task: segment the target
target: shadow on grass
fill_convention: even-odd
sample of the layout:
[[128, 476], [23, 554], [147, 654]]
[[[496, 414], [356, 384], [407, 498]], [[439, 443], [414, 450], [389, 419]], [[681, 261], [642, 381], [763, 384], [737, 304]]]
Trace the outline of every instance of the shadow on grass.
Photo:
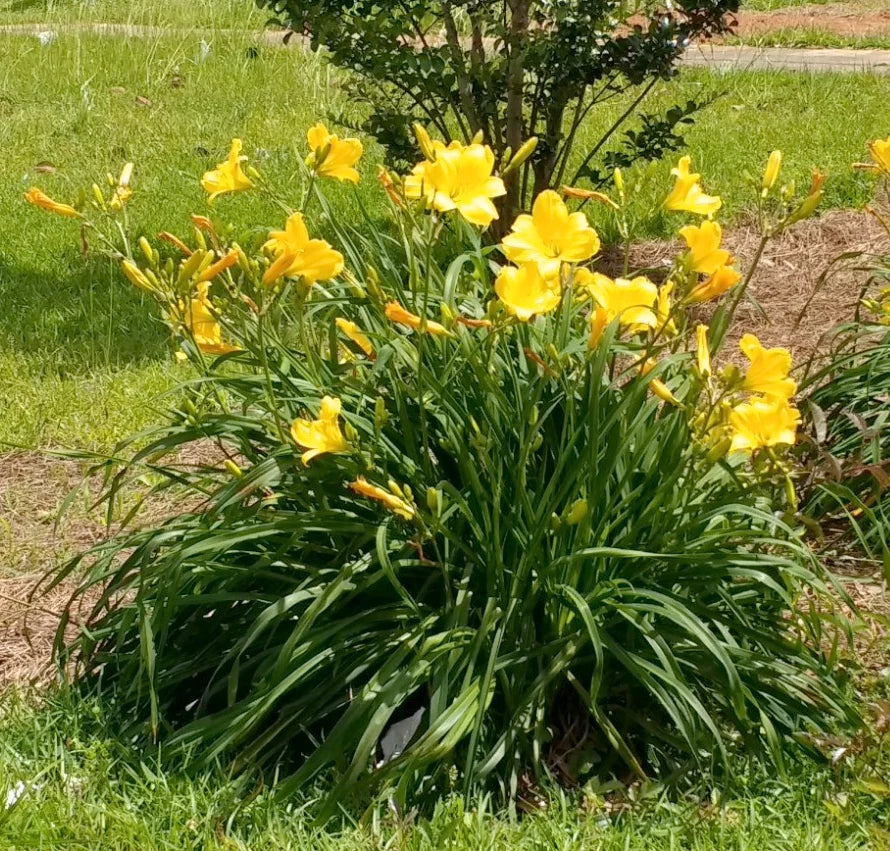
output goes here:
[[47, 371], [60, 376], [82, 373], [98, 367], [118, 367], [161, 357], [164, 353], [167, 334], [151, 299], [126, 284], [110, 262], [99, 258], [86, 260], [67, 254], [57, 259], [58, 275], [48, 275], [44, 269], [14, 263], [7, 257], [0, 257], [0, 302], [5, 307], [0, 314], [0, 347], [9, 352], [24, 354], [36, 360]]

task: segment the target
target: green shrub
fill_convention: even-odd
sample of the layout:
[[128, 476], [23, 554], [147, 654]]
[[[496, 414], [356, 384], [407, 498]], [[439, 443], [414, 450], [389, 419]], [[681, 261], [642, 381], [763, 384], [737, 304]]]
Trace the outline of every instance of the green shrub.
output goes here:
[[[360, 145], [315, 130], [300, 208], [311, 210], [337, 246], [310, 239], [301, 213], [291, 213], [284, 231], [248, 231], [237, 244], [201, 216], [189, 246], [169, 235], [122, 262], [128, 280], [155, 296], [183, 354], [197, 368], [169, 422], [122, 445], [106, 463], [109, 506], [134, 479], [178, 500], [169, 519], [126, 530], [70, 562], [55, 578], [80, 577], [72, 607], [90, 601], [91, 615], [69, 645], [59, 628], [59, 657], [112, 694], [130, 735], [160, 739], [166, 754], [271, 769], [284, 794], [330, 772], [337, 779], [327, 803], [386, 792], [402, 807], [449, 791], [493, 789], [510, 800], [529, 777], [642, 776], [721, 764], [730, 750], [767, 751], [778, 764], [792, 734], [857, 720], [822, 645], [819, 598], [829, 579], [799, 533], [788, 455], [798, 424], [789, 352], [742, 339], [750, 369], [712, 366], [745, 287], [713, 221], [682, 229], [687, 244], [661, 288], [641, 275], [611, 278], [586, 268], [600, 244], [584, 213], [570, 213], [556, 192], [543, 193], [498, 249], [480, 239], [502, 186], [489, 148], [420, 140], [428, 156], [403, 182], [381, 174], [393, 204], [390, 224], [341, 222], [329, 214], [322, 179], [351, 180]], [[776, 153], [757, 191], [766, 238], [816, 209], [820, 182], [802, 203], [775, 188], [781, 157]], [[682, 214], [713, 215], [720, 207], [683, 157], [664, 207]], [[237, 139], [229, 159], [202, 180], [208, 193], [276, 190], [243, 163]], [[74, 210], [33, 194], [32, 203], [79, 218], [120, 215], [99, 197], [93, 211]], [[719, 298], [710, 330], [689, 324], [690, 306]], [[592, 196], [624, 218], [628, 191], [616, 172], [614, 197]]]
[[[314, 50], [324, 50], [335, 64], [359, 75], [358, 96], [369, 104], [369, 117], [363, 129], [377, 137], [399, 165], [411, 162], [414, 155], [411, 127], [415, 121], [433, 126], [444, 137], [462, 137], [466, 143], [478, 133], [492, 147], [501, 166], [532, 135], [540, 139], [535, 156], [509, 178], [503, 206], [507, 224], [524, 204], [543, 190], [583, 179], [602, 184], [615, 166], [625, 166], [639, 158], [659, 159], [682, 142], [676, 131], [698, 106], [693, 102], [642, 118], [642, 126], [626, 133], [610, 151], [609, 145], [657, 82], [671, 78], [688, 43], [728, 31], [727, 14], [738, 10], [739, 0], [677, 0], [673, 5], [647, 0], [629, 4], [621, 0], [506, 0], [414, 0], [385, 4], [370, 0], [257, 0], [283, 24], [308, 37]], [[626, 92], [634, 92], [634, 103], [601, 138], [589, 146], [580, 164], [570, 158], [580, 127], [590, 112]]]

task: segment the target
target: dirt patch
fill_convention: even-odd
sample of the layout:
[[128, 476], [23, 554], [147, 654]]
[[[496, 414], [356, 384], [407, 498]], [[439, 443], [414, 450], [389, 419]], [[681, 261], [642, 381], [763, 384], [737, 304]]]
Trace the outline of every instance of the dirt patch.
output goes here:
[[[21, 452], [0, 455], [0, 684], [42, 682], [52, 675], [49, 665], [52, 647], [61, 614], [77, 584], [75, 580], [67, 581], [47, 593], [42, 590], [47, 570], [106, 538], [117, 527], [105, 525], [104, 507], [94, 505], [102, 489], [99, 476], [87, 477], [88, 467], [84, 464], [46, 454]], [[197, 503], [184, 504], [169, 493], [146, 501], [140, 508], [136, 523], [155, 523], [176, 511], [195, 510]], [[217, 465], [222, 456], [212, 443], [197, 443], [178, 455], [178, 462], [182, 468]], [[86, 618], [85, 609], [71, 614], [75, 619]], [[66, 510], [60, 516], [60, 508], [67, 503]]]
[[878, 3], [864, 3], [860, 2], [802, 6], [765, 12], [741, 11], [735, 16], [739, 22], [734, 35], [743, 39], [753, 38], [778, 31], [792, 29], [825, 32], [844, 37], [861, 37], [890, 35], [890, 10], [885, 2]]
[[[835, 211], [799, 224], [769, 243], [749, 287], [750, 294], [763, 309], [762, 313], [752, 301], [746, 301], [740, 306], [730, 337], [737, 339], [745, 332], [755, 333], [766, 346], [784, 346], [790, 348], [797, 364], [828, 344], [827, 334], [836, 324], [853, 318], [861, 290], [868, 278], [861, 259], [853, 259], [839, 264], [821, 281], [823, 273], [836, 257], [846, 252], [890, 253], [890, 241], [878, 221], [867, 214], [853, 211]], [[685, 246], [680, 242], [648, 241], [635, 245], [631, 253], [631, 267], [653, 269], [653, 277], [657, 277], [657, 269], [668, 268]], [[761, 236], [755, 227], [741, 227], [725, 233], [724, 244], [734, 255], [742, 272], [748, 268], [757, 251]]]

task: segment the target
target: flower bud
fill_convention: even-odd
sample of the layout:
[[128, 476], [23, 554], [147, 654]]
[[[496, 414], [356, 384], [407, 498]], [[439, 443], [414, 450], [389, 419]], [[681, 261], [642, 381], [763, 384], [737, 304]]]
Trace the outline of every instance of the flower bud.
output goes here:
[[92, 191], [94, 199], [96, 203], [102, 210], [106, 210], [106, 203], [104, 197], [100, 188], [96, 183], [92, 183]]
[[578, 525], [586, 518], [588, 511], [588, 504], [587, 500], [582, 498], [574, 502], [567, 513], [565, 522], [569, 525]]
[[224, 468], [235, 478], [239, 478], [243, 475], [242, 471], [238, 465], [230, 459], [226, 459], [224, 463]]
[[484, 140], [484, 135], [481, 129], [476, 132], [471, 141], [471, 144], [476, 145], [482, 144]]
[[385, 403], [383, 398], [378, 396], [375, 402], [375, 416], [374, 414], [375, 427], [379, 430], [383, 428], [388, 422], [388, 412], [387, 414]]
[[144, 236], [141, 236], [138, 241], [139, 246], [143, 253], [146, 259], [150, 264], [154, 265], [156, 261], [154, 250], [148, 241]]
[[520, 147], [512, 157], [508, 157], [506, 164], [502, 172], [504, 176], [517, 169], [533, 154], [537, 147], [538, 143], [538, 137], [532, 136]]
[[426, 500], [428, 508], [432, 514], [438, 516], [440, 512], [441, 502], [441, 498], [439, 493], [434, 487], [427, 487]]
[[762, 196], [765, 198], [774, 186], [778, 178], [782, 164], [782, 153], [778, 150], [774, 150], [770, 155], [762, 180]]
[[433, 162], [436, 156], [432, 141], [426, 129], [418, 122], [413, 125], [414, 132], [421, 152], [426, 160]]

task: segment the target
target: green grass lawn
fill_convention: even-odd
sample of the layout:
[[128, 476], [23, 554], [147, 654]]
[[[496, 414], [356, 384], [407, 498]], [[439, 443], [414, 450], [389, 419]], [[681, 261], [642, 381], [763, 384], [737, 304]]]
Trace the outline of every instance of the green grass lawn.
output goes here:
[[746, 38], [729, 38], [729, 44], [743, 44], [757, 47], [820, 48], [870, 49], [890, 49], [890, 35], [870, 35], [854, 36], [842, 35], [826, 30], [815, 28], [788, 27]]
[[[199, 36], [177, 34], [143, 41], [69, 33], [43, 48], [35, 37], [0, 35], [0, 142], [6, 156], [0, 199], [4, 236], [0, 249], [0, 292], [7, 308], [0, 318], [0, 442], [25, 446], [48, 445], [103, 447], [155, 417], [167, 402], [158, 396], [176, 381], [164, 332], [150, 306], [100, 258], [82, 259], [76, 225], [25, 205], [21, 193], [32, 183], [63, 200], [128, 160], [136, 162], [132, 215], [138, 230], [152, 236], [163, 229], [187, 234], [190, 213], [207, 211], [198, 179], [203, 170], [225, 156], [231, 136], [242, 136], [247, 152], [270, 178], [297, 197], [297, 163], [304, 155], [305, 129], [318, 118], [357, 117], [338, 76], [319, 59], [298, 50], [255, 45], [255, 34], [249, 28], [209, 39], [210, 53], [202, 57]], [[677, 84], [655, 93], [649, 107], [692, 98], [712, 100], [688, 134], [689, 149], [710, 190], [724, 195], [728, 220], [745, 218], [749, 196], [743, 175], [760, 171], [770, 150], [779, 146], [786, 154], [786, 176], [805, 184], [814, 165], [830, 170], [827, 206], [859, 206], [869, 198], [871, 181], [848, 166], [863, 156], [865, 140], [890, 132], [885, 113], [890, 79], [870, 76], [800, 76], [789, 74], [719, 74], [685, 71]], [[280, 213], [257, 196], [220, 199], [215, 214], [241, 227], [279, 225]], [[382, 193], [373, 176], [379, 150], [370, 143], [357, 199], [352, 188], [331, 187], [337, 208], [346, 216], [359, 200], [372, 207], [382, 204]], [[640, 211], [649, 209], [668, 185], [670, 163], [662, 163], [639, 199]], [[623, 107], [616, 102], [593, 117], [582, 134], [592, 141]], [[668, 234], [674, 224], [661, 216], [641, 222], [641, 235]], [[35, 167], [48, 162], [56, 171], [46, 174]]]
[[[554, 791], [546, 811], [515, 817], [491, 812], [484, 804], [467, 812], [458, 799], [442, 802], [432, 817], [404, 821], [401, 830], [385, 812], [379, 826], [358, 826], [356, 814], [345, 814], [341, 823], [320, 831], [311, 826], [312, 798], [284, 805], [250, 779], [230, 783], [222, 771], [190, 776], [162, 770], [149, 758], [126, 755], [104, 728], [102, 705], [67, 697], [43, 698], [39, 709], [14, 693], [7, 693], [0, 705], [0, 848], [26, 851], [76, 849], [87, 851], [211, 851], [366, 851], [385, 848], [400, 851], [712, 851], [848, 851], [890, 848], [890, 809], [878, 785], [866, 786], [848, 768], [793, 763], [786, 778], [775, 778], [755, 765], [739, 766], [736, 775], [723, 781], [721, 794], [701, 788], [669, 797], [657, 789], [637, 790], [632, 806], [603, 807], [606, 798], [617, 804], [616, 796]], [[13, 806], [2, 810], [4, 798], [21, 781], [27, 790]], [[872, 769], [887, 771], [886, 754]]]

